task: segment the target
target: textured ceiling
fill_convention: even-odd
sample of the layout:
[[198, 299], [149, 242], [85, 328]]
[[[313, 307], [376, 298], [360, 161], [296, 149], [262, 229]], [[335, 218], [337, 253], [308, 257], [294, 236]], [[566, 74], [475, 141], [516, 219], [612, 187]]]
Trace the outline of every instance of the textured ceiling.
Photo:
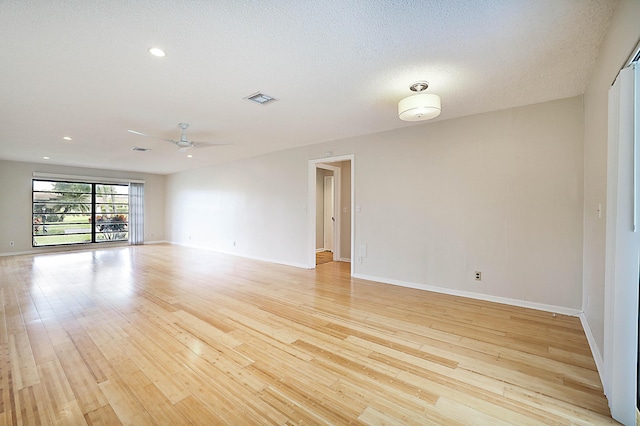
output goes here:
[[[443, 111], [436, 121], [583, 94], [616, 1], [612, 0], [357, 0], [239, 1], [121, 0], [99, 1], [1, 0], [0, 13], [0, 159], [40, 162], [48, 155], [49, 163], [165, 174], [298, 146], [421, 124], [401, 122], [397, 117], [397, 101], [410, 94], [408, 86], [416, 80], [429, 80], [429, 92], [441, 95]], [[231, 143], [231, 145], [190, 150], [192, 159], [168, 142], [127, 133], [127, 128], [173, 140], [179, 137], [178, 122], [190, 122], [189, 139]], [[242, 98], [261, 91], [279, 100], [263, 107]], [[146, 50], [155, 45], [168, 52], [165, 58], [152, 57]], [[149, 153], [131, 152], [133, 146], [150, 148]], [[62, 140], [67, 134], [73, 141]]]

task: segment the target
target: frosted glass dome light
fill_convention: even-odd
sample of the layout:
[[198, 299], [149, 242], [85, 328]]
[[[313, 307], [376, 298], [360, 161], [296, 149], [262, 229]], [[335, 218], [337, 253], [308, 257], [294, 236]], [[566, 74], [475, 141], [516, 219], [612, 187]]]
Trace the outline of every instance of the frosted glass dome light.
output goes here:
[[437, 117], [441, 112], [441, 101], [439, 95], [422, 93], [428, 86], [427, 81], [421, 81], [415, 83], [410, 86], [411, 90], [419, 93], [402, 99], [398, 104], [398, 115], [401, 120], [406, 121], [418, 121], [431, 119]]

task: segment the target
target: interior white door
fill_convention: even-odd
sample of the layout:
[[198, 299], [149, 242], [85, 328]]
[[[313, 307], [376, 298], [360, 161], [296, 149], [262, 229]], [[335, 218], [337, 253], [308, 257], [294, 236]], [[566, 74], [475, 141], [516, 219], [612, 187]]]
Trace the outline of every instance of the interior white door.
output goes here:
[[640, 86], [635, 83], [640, 80], [640, 69], [636, 65], [621, 70], [609, 93], [609, 114], [606, 237], [605, 278], [605, 299], [604, 372], [603, 384], [613, 418], [624, 424], [635, 424], [636, 416], [637, 369], [639, 293], [638, 289], [640, 242], [640, 212], [637, 204], [640, 193], [640, 174], [636, 171], [640, 164], [640, 154], [638, 136], [635, 123], [640, 122]]
[[333, 251], [334, 241], [334, 225], [335, 221], [334, 204], [334, 176], [325, 176], [324, 179], [324, 249], [326, 250]]

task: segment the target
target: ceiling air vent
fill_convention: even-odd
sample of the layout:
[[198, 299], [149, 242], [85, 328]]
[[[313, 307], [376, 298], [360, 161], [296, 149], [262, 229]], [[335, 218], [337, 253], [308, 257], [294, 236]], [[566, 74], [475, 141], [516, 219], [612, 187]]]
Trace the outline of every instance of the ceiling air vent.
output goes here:
[[277, 99], [274, 98], [270, 96], [260, 92], [256, 93], [244, 98], [250, 101], [254, 102], [258, 104], [263, 105], [276, 101]]
[[142, 152], [146, 152], [151, 150], [149, 148], [133, 147], [130, 149], [133, 151]]

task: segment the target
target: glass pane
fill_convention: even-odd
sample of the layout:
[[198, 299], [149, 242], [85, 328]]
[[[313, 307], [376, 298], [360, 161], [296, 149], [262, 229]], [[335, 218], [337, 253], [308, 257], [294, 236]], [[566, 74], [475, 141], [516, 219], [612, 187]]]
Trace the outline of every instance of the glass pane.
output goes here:
[[116, 185], [96, 184], [96, 195], [105, 194], [119, 194], [128, 195], [128, 191], [129, 189], [128, 185]]
[[115, 235], [105, 237], [107, 239], [121, 239], [114, 234], [126, 233], [128, 230], [128, 215], [118, 214], [110, 214], [106, 215], [96, 215], [96, 233], [102, 233], [113, 234]]
[[33, 214], [60, 214], [65, 215], [69, 213], [88, 213], [90, 210], [90, 204], [78, 203], [54, 203], [50, 202], [44, 203], [38, 202], [33, 204]]
[[54, 224], [66, 224], [76, 226], [76, 224], [86, 224], [90, 225], [91, 221], [91, 216], [86, 214], [33, 214], [33, 225]]
[[96, 242], [120, 241], [128, 241], [128, 232], [114, 232], [96, 233]]
[[64, 225], [56, 224], [33, 224], [33, 235], [69, 235], [85, 233], [91, 233], [91, 226], [88, 222], [83, 224], [62, 224]]
[[33, 181], [33, 190], [37, 192], [41, 191], [45, 191], [63, 193], [74, 193], [81, 194], [79, 193], [87, 194], [91, 194], [91, 184], [85, 183], [64, 182], [46, 181]]
[[33, 246], [61, 245], [68, 244], [91, 243], [91, 234], [63, 234], [59, 235], [53, 235], [33, 236]]
[[51, 191], [55, 182], [34, 180], [33, 183], [33, 191]]
[[96, 194], [96, 203], [112, 204], [117, 203], [124, 204], [128, 204], [128, 195], [106, 194]]
[[34, 192], [33, 195], [33, 200], [34, 202], [39, 201], [37, 202], [43, 201], [41, 202], [52, 201], [57, 201], [63, 196], [59, 193], [51, 192]]
[[96, 204], [96, 213], [121, 213], [125, 214], [128, 213], [128, 204], [118, 204], [115, 203], [111, 204]]

